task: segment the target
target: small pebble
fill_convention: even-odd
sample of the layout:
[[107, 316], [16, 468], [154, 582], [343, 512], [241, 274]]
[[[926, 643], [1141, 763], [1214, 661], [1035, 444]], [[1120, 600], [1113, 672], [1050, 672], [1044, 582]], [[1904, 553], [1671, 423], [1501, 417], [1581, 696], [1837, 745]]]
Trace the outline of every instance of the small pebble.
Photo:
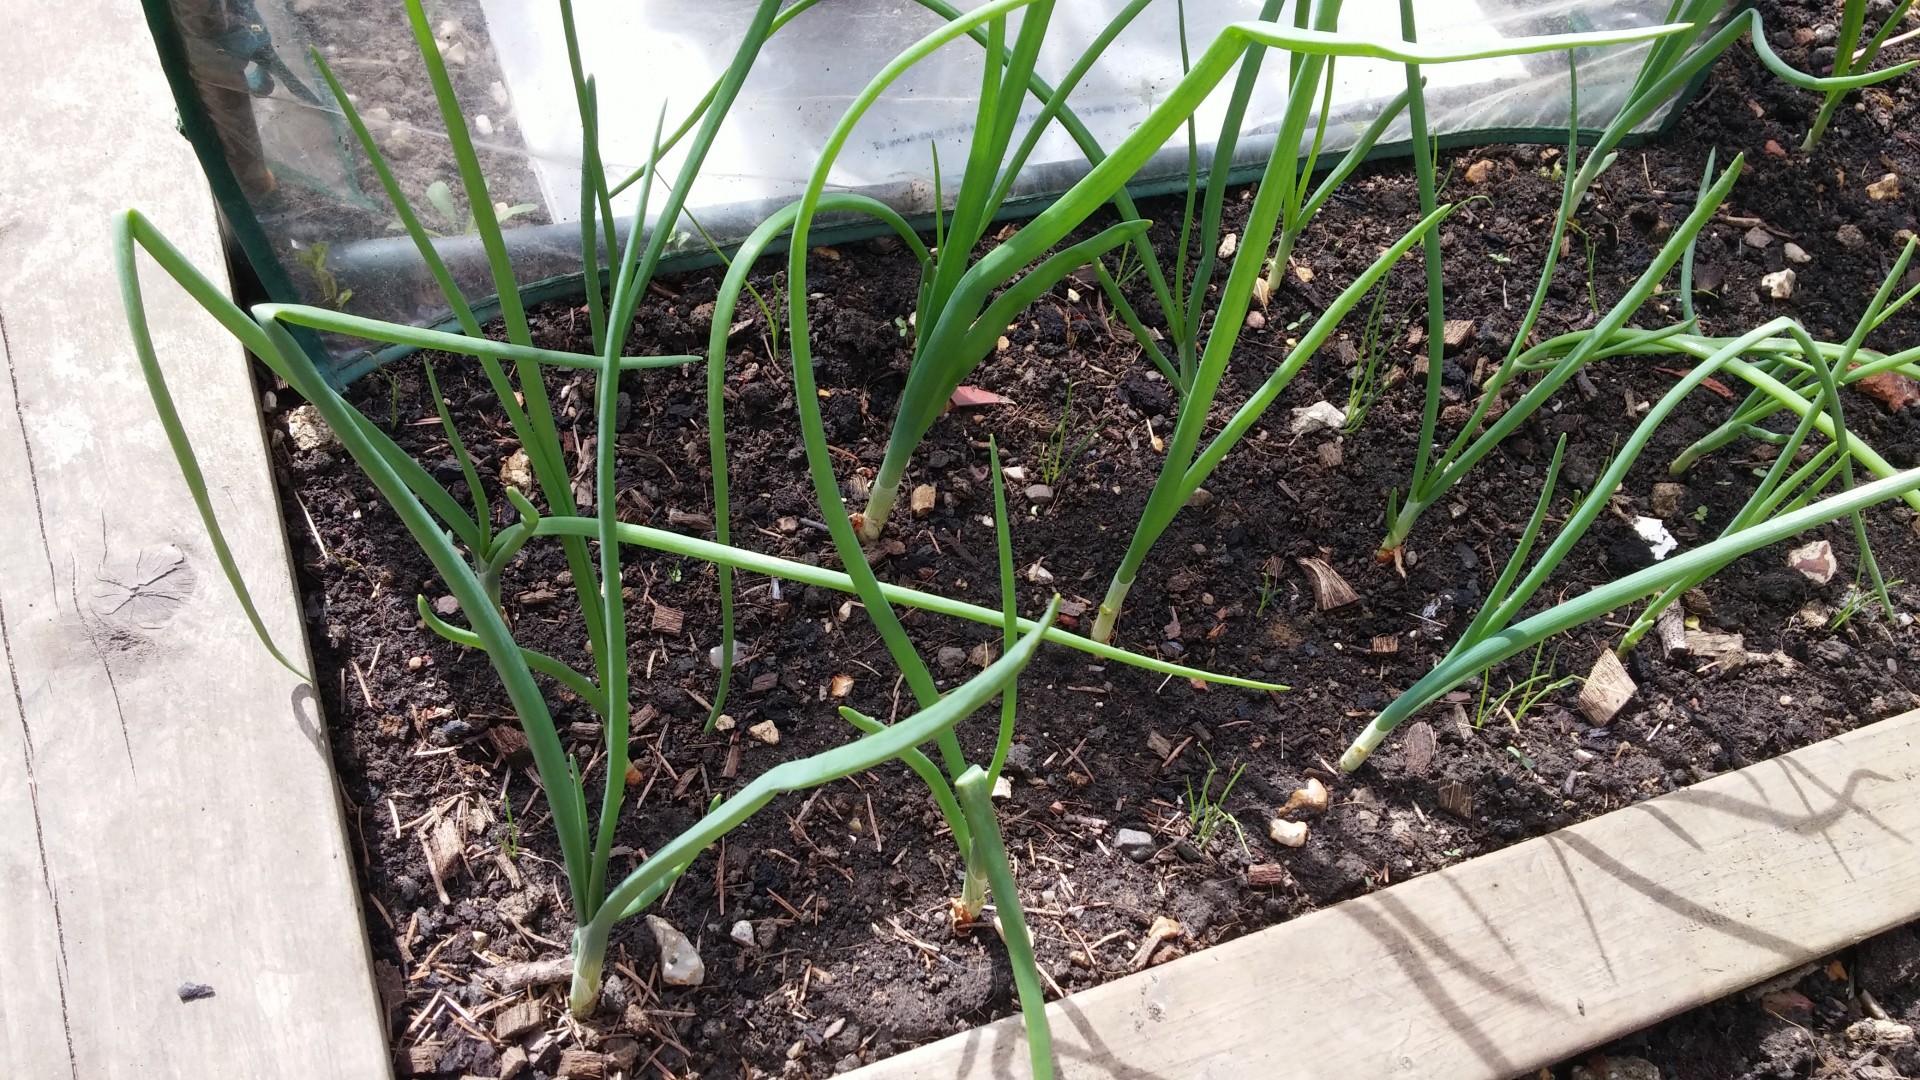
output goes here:
[[739, 920], [732, 925], [729, 935], [733, 941], [745, 947], [754, 947], [756, 943], [753, 925], [748, 920]]
[[768, 745], [777, 745], [781, 739], [781, 734], [778, 728], [772, 720], [768, 719], [753, 725], [748, 729], [748, 734], [756, 740]]
[[1054, 492], [1050, 486], [1043, 484], [1035, 484], [1026, 488], [1024, 494], [1028, 501], [1037, 505], [1045, 505], [1051, 503], [1054, 498]]
[[705, 972], [704, 963], [692, 944], [680, 931], [659, 916], [649, 915], [646, 920], [659, 948], [661, 981], [672, 986], [699, 986], [704, 982]]
[[1802, 248], [1795, 243], [1789, 241], [1783, 245], [1783, 251], [1787, 261], [1797, 264], [1805, 264], [1810, 262], [1812, 257]]
[[1855, 1022], [1847, 1028], [1846, 1033], [1849, 1039], [1858, 1042], [1885, 1045], [1903, 1045], [1915, 1042], [1915, 1030], [1908, 1025], [1886, 1020], [1868, 1018]]
[[1141, 830], [1128, 828], [1122, 828], [1115, 834], [1114, 845], [1116, 850], [1137, 862], [1144, 862], [1153, 855], [1155, 846], [1151, 835]]
[[1311, 434], [1323, 430], [1340, 430], [1346, 423], [1346, 413], [1325, 400], [1306, 407], [1293, 409], [1289, 427], [1291, 434], [1298, 436]]
[[1270, 839], [1284, 847], [1297, 848], [1303, 846], [1308, 838], [1308, 827], [1305, 823], [1290, 821], [1283, 818], [1276, 818], [1271, 821], [1269, 831]]
[[1791, 298], [1794, 292], [1797, 274], [1791, 268], [1764, 275], [1761, 280], [1761, 288], [1774, 300], [1786, 300]]
[[1771, 244], [1773, 237], [1767, 230], [1759, 226], [1754, 226], [1746, 232], [1743, 239], [1746, 245], [1757, 250], [1766, 248]]
[[287, 415], [288, 432], [296, 448], [301, 451], [311, 451], [339, 446], [339, 440], [314, 406], [308, 404], [292, 409]]

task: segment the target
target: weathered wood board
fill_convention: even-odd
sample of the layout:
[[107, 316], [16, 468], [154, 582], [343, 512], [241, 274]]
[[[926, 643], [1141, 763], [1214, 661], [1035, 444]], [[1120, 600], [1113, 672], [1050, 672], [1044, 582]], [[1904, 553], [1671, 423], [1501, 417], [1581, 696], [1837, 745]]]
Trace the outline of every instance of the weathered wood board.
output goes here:
[[[28, 1078], [383, 1076], [389, 1069], [343, 822], [312, 692], [259, 647], [212, 554], [147, 398], [122, 317], [107, 231], [113, 211], [139, 206], [204, 269], [223, 267], [211, 199], [184, 139], [137, 3], [84, 0], [76, 5], [0, 4], [0, 226], [0, 507], [0, 639], [7, 678], [0, 686], [0, 1073]], [[243, 353], [158, 272], [145, 276], [158, 345], [242, 564], [278, 640], [306, 653]], [[186, 983], [209, 985], [214, 996], [183, 1002]]]
[[[1178, 1080], [1430, 1078], [1509, 1080], [1914, 918], [1920, 911], [1920, 712], [1914, 712], [1156, 967], [1049, 1005], [1060, 1076], [1079, 1079]], [[861, 1079], [1028, 1077], [1027, 1049], [1017, 1016], [892, 1058], [851, 1074]]]

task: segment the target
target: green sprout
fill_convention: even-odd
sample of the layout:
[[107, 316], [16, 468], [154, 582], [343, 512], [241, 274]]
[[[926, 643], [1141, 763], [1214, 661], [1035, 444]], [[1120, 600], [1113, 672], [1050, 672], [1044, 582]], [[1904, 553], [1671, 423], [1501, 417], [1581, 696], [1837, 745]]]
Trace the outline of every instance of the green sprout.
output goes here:
[[1225, 802], [1245, 769], [1244, 762], [1232, 772], [1217, 795], [1211, 793], [1212, 785], [1219, 771], [1211, 756], [1207, 754], [1208, 767], [1197, 792], [1190, 777], [1187, 782], [1185, 799], [1190, 837], [1197, 848], [1204, 852], [1209, 848], [1216, 835], [1223, 826], [1231, 826], [1244, 853], [1248, 851], [1244, 833], [1236, 817], [1224, 809]]
[[[1848, 588], [1840, 608], [1835, 613], [1828, 625], [1829, 631], [1836, 631], [1842, 628], [1871, 603], [1875, 598], [1873, 591], [1863, 590], [1857, 582]], [[1892, 589], [1905, 583], [1902, 579], [1886, 582], [1885, 588]]]
[[1567, 687], [1583, 684], [1586, 679], [1578, 674], [1555, 677], [1553, 673], [1557, 663], [1558, 649], [1553, 656], [1545, 658], [1546, 666], [1542, 670], [1544, 640], [1536, 645], [1527, 678], [1518, 682], [1509, 682], [1508, 688], [1490, 701], [1491, 667], [1481, 673], [1481, 691], [1472, 725], [1477, 729], [1484, 727], [1488, 720], [1504, 714], [1516, 732], [1528, 712], [1551, 695]]
[[1038, 464], [1041, 483], [1054, 487], [1099, 434], [1099, 428], [1090, 430], [1069, 448], [1074, 383], [1070, 382], [1067, 388], [1059, 420], [1051, 431], [1046, 444], [1040, 452]]

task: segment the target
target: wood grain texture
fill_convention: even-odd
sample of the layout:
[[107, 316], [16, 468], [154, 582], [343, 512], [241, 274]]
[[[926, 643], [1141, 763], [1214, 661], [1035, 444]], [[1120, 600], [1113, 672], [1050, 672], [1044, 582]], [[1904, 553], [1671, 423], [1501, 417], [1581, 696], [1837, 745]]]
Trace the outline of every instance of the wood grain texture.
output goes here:
[[[1060, 1076], [1082, 1080], [1225, 1080], [1243, 1078], [1428, 1078], [1509, 1080], [1912, 919], [1920, 909], [1920, 807], [1912, 781], [1920, 772], [1920, 712], [1914, 712], [1162, 965], [1049, 1005]], [[1029, 1077], [1024, 1039], [1016, 1017], [891, 1058], [850, 1075], [863, 1079]]]
[[[137, 205], [202, 267], [222, 267], [211, 201], [174, 113], [137, 3], [85, 0], [73, 5], [0, 4], [0, 101], [0, 215], [0, 506], [0, 638], [7, 677], [0, 681], [0, 1073], [31, 1078], [384, 1076], [389, 1068], [340, 810], [313, 694], [259, 647], [210, 551], [144, 390], [120, 308], [108, 232], [111, 213]], [[276, 635], [304, 656], [297, 609], [244, 355], [160, 274], [145, 276], [157, 343], [243, 567]], [[184, 983], [210, 985], [213, 997], [183, 1003]]]

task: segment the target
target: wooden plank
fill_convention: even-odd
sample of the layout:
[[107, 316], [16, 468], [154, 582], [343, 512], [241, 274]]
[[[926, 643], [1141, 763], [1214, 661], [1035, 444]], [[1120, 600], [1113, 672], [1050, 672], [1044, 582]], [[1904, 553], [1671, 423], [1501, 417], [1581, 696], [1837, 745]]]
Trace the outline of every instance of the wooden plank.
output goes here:
[[[1060, 1076], [1071, 1078], [1428, 1078], [1509, 1080], [1914, 918], [1920, 905], [1920, 805], [1911, 785], [1920, 771], [1920, 712], [1913, 712], [1319, 912], [1072, 996], [1049, 1006]], [[891, 1058], [851, 1074], [860, 1079], [1028, 1077], [1027, 1052], [1016, 1017]]]
[[[0, 1074], [24, 1077], [145, 1077], [384, 1076], [389, 1069], [344, 829], [313, 694], [260, 649], [216, 564], [145, 394], [121, 315], [108, 231], [111, 212], [138, 205], [202, 267], [223, 267], [211, 200], [175, 118], [137, 3], [87, 0], [52, 11], [39, 4], [0, 4], [0, 99], [16, 104], [0, 116], [0, 303], [0, 500], [9, 518], [0, 535], [0, 638], [8, 675], [0, 685]], [[301, 625], [243, 354], [158, 273], [146, 276], [156, 338], [245, 572], [277, 638], [304, 656]], [[214, 996], [183, 1002], [186, 983], [209, 985]]]

